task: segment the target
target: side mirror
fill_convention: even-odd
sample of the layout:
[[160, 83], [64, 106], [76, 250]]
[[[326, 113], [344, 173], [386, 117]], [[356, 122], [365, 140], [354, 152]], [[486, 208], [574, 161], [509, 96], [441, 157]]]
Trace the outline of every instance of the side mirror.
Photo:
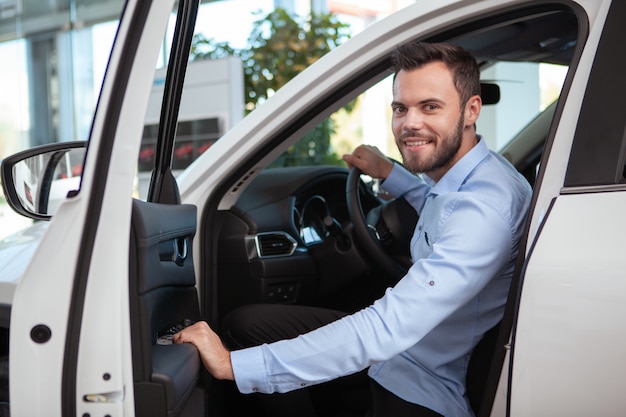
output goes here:
[[79, 191], [82, 176], [82, 172], [86, 151], [86, 142], [61, 142], [36, 147], [13, 155], [3, 160], [1, 167], [1, 180], [7, 202], [17, 213], [36, 220], [49, 220], [58, 208], [59, 204], [69, 196], [75, 195]]

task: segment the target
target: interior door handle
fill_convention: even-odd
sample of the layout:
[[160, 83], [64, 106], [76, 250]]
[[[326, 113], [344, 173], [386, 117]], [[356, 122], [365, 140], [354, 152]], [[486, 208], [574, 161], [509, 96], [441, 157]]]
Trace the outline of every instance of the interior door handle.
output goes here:
[[180, 237], [173, 240], [174, 250], [173, 257], [173, 261], [179, 266], [183, 266], [186, 259], [188, 255], [188, 246], [187, 239], [183, 237]]

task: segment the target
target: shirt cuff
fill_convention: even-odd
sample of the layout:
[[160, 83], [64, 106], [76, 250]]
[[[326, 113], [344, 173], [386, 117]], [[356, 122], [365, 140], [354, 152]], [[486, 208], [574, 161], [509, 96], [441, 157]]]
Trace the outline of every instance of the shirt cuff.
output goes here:
[[414, 174], [407, 170], [399, 164], [396, 163], [395, 162], [391, 172], [381, 185], [383, 189], [392, 195], [397, 198], [403, 195], [407, 191], [406, 188], [407, 184], [412, 184], [415, 180], [415, 174]]
[[266, 375], [265, 363], [261, 346], [254, 347], [231, 352], [231, 362], [236, 384], [240, 392], [245, 394], [259, 392], [269, 393], [271, 390]]

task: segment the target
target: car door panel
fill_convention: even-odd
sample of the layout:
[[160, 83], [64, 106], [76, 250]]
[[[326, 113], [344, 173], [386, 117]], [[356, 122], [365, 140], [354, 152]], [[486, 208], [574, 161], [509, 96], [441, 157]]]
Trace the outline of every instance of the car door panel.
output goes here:
[[[131, 200], [144, 114], [153, 80], [145, 74], [152, 74], [158, 54], [160, 35], [166, 26], [173, 2], [140, 2], [128, 0], [125, 7], [107, 69], [92, 127], [80, 190], [77, 197], [67, 200], [54, 218], [37, 252], [60, 257], [64, 270], [51, 270], [53, 276], [66, 276], [71, 283], [69, 298], [56, 300], [67, 316], [55, 312], [49, 320], [60, 319], [65, 327], [55, 322], [64, 349], [53, 357], [62, 365], [60, 372], [35, 373], [38, 383], [20, 382], [19, 395], [29, 397], [32, 390], [47, 391], [51, 386], [60, 386], [60, 395], [55, 392], [50, 403], [43, 396], [38, 407], [28, 404], [28, 399], [17, 400], [20, 404], [32, 409], [16, 415], [62, 415], [66, 417], [89, 415], [132, 415], [134, 407], [128, 292], [129, 231], [131, 214]], [[49, 304], [50, 294], [38, 289], [30, 300]], [[44, 281], [51, 269], [48, 263], [42, 276]], [[49, 237], [52, 247], [43, 245]], [[75, 235], [66, 239], [60, 238], [70, 233]], [[59, 398], [60, 408], [55, 406]]]
[[557, 198], [547, 216], [536, 243], [532, 249], [526, 269], [515, 338], [512, 380], [511, 416], [559, 415], [594, 415], [613, 416], [622, 415], [626, 404], [621, 379], [626, 373], [626, 329], [622, 326], [615, 326], [615, 317], [626, 317], [626, 255], [626, 241], [623, 233], [626, 228], [626, 218], [623, 214], [626, 206], [626, 192], [616, 192], [564, 195]]
[[173, 345], [169, 337], [182, 327], [200, 319], [200, 312], [195, 284], [195, 275], [192, 252], [192, 243], [196, 230], [196, 207], [191, 205], [172, 205], [152, 203], [134, 200], [132, 210], [130, 274], [131, 333], [132, 337], [136, 416], [179, 416], [195, 388], [200, 374], [201, 365], [196, 348], [189, 344]]

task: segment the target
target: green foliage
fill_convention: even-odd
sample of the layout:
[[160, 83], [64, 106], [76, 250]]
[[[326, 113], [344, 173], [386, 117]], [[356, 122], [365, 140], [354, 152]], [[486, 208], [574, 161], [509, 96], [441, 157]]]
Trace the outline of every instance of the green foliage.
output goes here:
[[[248, 39], [249, 49], [235, 49], [225, 42], [217, 42], [200, 34], [195, 35], [192, 45], [191, 55], [192, 59], [221, 59], [230, 56], [239, 57], [243, 62], [246, 110], [251, 111], [303, 70], [349, 37], [347, 24], [341, 23], [333, 14], [311, 14], [307, 19], [299, 20], [291, 16], [284, 9], [276, 9], [263, 18], [256, 21]], [[342, 159], [331, 152], [330, 139], [334, 127], [332, 119], [323, 122], [282, 155], [272, 166], [340, 164]]]

